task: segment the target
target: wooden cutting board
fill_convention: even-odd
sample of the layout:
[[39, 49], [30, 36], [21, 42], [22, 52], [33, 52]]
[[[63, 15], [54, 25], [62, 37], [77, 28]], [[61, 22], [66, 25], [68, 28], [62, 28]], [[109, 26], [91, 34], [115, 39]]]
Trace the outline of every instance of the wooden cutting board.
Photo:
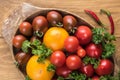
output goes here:
[[[9, 48], [3, 38], [1, 34], [1, 29], [3, 21], [12, 13], [14, 9], [15, 9], [19, 6], [24, 2], [26, 2], [32, 4], [36, 6], [48, 8], [57, 8], [64, 9], [68, 11], [70, 11], [84, 18], [88, 21], [93, 25], [97, 27], [98, 26], [89, 16], [84, 13], [84, 9], [90, 9], [96, 12], [99, 16], [101, 20], [109, 26], [109, 22], [106, 16], [105, 15], [101, 15], [100, 16], [99, 11], [102, 7], [102, 9], [106, 9], [110, 11], [111, 12], [114, 19], [115, 25], [115, 36], [117, 37], [117, 41], [115, 43], [117, 46], [119, 52], [120, 44], [119, 42], [120, 38], [120, 7], [120, 0], [89, 0], [0, 0], [0, 80], [22, 80], [20, 74], [19, 74], [17, 69], [15, 65], [14, 64]], [[107, 27], [109, 28], [111, 27]]]

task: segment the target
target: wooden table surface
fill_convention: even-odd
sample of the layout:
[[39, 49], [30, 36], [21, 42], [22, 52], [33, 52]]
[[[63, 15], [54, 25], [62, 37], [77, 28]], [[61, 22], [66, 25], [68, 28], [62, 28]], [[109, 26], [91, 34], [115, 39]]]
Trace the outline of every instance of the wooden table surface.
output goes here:
[[101, 0], [0, 0], [0, 80], [23, 80], [20, 75], [20, 73], [18, 73], [18, 71], [16, 67], [13, 62], [12, 56], [11, 55], [10, 50], [8, 46], [4, 40], [4, 39], [1, 34], [1, 29], [3, 21], [13, 12], [13, 10], [23, 3], [23, 2], [27, 2], [34, 5], [41, 7], [50, 8], [58, 8], [67, 10], [79, 15], [80, 16], [86, 19], [87, 20], [89, 20], [89, 24], [90, 23], [95, 26], [98, 26], [92, 19], [85, 14], [83, 10], [86, 9], [90, 9], [96, 12], [99, 16], [102, 21], [108, 25], [109, 25], [109, 22], [106, 16], [105, 15], [101, 15], [100, 16], [99, 11], [101, 8], [109, 10], [111, 12], [114, 19], [115, 25], [115, 36], [117, 37], [117, 41], [119, 42], [120, 32], [120, 0], [103, 0], [105, 1]]

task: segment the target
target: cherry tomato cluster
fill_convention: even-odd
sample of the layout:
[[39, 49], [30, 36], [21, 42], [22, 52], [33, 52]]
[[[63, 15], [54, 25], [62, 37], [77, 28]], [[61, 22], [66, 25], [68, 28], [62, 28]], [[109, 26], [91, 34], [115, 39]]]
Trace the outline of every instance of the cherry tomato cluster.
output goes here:
[[[101, 76], [108, 75], [112, 74], [114, 67], [113, 62], [109, 59], [105, 59], [101, 58], [101, 57], [103, 50], [101, 44], [96, 44], [93, 42], [92, 41], [92, 36], [93, 36], [91, 28], [88, 27], [90, 26], [82, 25], [78, 25], [78, 22], [76, 18], [72, 15], [63, 15], [56, 11], [49, 11], [46, 16], [40, 16], [42, 15], [35, 17], [32, 21], [32, 23], [25, 21], [20, 24], [19, 29], [19, 34], [15, 35], [13, 39], [13, 44], [14, 48], [18, 50], [15, 56], [16, 61], [17, 60], [19, 64], [27, 64], [27, 62], [30, 58], [32, 56], [31, 54], [27, 54], [25, 53], [21, 50], [22, 44], [25, 40], [30, 40], [28, 41], [32, 42], [37, 39], [41, 41], [42, 42], [43, 37], [47, 30], [51, 27], [60, 27], [65, 29], [69, 34], [69, 36], [65, 39], [64, 44], [64, 46], [62, 50], [59, 50], [53, 51], [50, 57], [50, 62], [56, 67], [55, 72], [57, 76], [60, 76], [66, 78], [74, 71], [76, 71], [79, 73], [85, 74], [87, 77], [87, 79], [90, 78], [93, 80], [99, 80], [100, 75]], [[99, 60], [99, 62], [97, 65], [97, 67], [94, 66], [94, 60]], [[75, 32], [71, 34], [71, 33], [74, 29], [75, 31]], [[29, 53], [31, 53], [30, 50]], [[93, 59], [93, 64], [92, 62]], [[85, 62], [88, 61], [87, 63]], [[56, 76], [55, 77], [56, 79]]]

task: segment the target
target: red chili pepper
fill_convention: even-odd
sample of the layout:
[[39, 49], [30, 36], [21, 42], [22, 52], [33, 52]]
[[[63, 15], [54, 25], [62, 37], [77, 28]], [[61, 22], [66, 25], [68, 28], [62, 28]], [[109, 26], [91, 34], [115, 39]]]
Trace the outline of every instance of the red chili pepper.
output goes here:
[[104, 27], [104, 24], [100, 21], [99, 17], [95, 14], [96, 13], [90, 10], [84, 10], [87, 14], [91, 16], [100, 26]]
[[110, 12], [102, 9], [100, 11], [105, 14], [106, 14], [109, 19], [109, 20], [111, 24], [111, 34], [114, 34], [114, 22]]

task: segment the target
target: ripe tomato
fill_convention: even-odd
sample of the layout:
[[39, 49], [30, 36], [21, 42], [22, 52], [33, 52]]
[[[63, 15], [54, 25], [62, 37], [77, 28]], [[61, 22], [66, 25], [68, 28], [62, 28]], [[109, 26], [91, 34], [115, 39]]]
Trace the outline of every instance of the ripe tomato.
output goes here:
[[41, 34], [41, 32], [45, 33], [46, 32], [48, 28], [48, 24], [47, 19], [43, 16], [38, 16], [34, 18], [32, 24], [34, 32], [35, 31], [39, 31]]
[[110, 60], [106, 59], [102, 59], [100, 62], [100, 63], [96, 69], [95, 68], [96, 73], [100, 76], [107, 75], [111, 74], [113, 71], [114, 66], [112, 62]]
[[75, 52], [79, 46], [79, 42], [77, 38], [74, 36], [70, 36], [66, 38], [64, 43], [64, 47], [66, 51], [71, 52]]
[[26, 69], [27, 75], [33, 80], [42, 80], [40, 79], [45, 80], [51, 80], [54, 74], [55, 73], [51, 71], [47, 71], [47, 68], [50, 63], [51, 62], [47, 59], [43, 62], [45, 63], [41, 63], [37, 62], [38, 56], [35, 56], [35, 55], [31, 57], [27, 64]]
[[65, 17], [64, 15], [63, 22], [64, 28], [68, 31], [69, 31], [74, 27], [76, 27], [77, 21], [78, 20], [74, 19], [76, 18], [70, 15], [66, 15]]
[[92, 37], [92, 32], [88, 26], [79, 26], [76, 32], [75, 31], [75, 35], [78, 39], [81, 45], [85, 45], [89, 43], [91, 41]]
[[65, 54], [61, 51], [54, 51], [51, 56], [50, 59], [51, 63], [58, 67], [59, 67], [63, 66], [66, 60], [66, 58]]
[[22, 47], [22, 43], [27, 39], [22, 35], [16, 35], [15, 37], [14, 35], [13, 42], [13, 46], [17, 48], [21, 48]]
[[32, 34], [32, 29], [33, 31], [32, 26], [29, 22], [22, 22], [19, 27], [20, 32], [24, 35], [27, 36], [31, 36]]
[[99, 80], [99, 77], [98, 76], [94, 76], [93, 75], [92, 80]]
[[85, 57], [86, 53], [85, 49], [81, 48], [78, 48], [77, 51], [77, 55], [81, 58]]
[[43, 38], [43, 42], [47, 47], [52, 49], [53, 51], [58, 50], [62, 50], [64, 47], [64, 43], [65, 39], [69, 36], [68, 32], [63, 28], [57, 27], [52, 27], [48, 29], [48, 30], [45, 34]]
[[47, 19], [51, 25], [52, 26], [58, 26], [60, 22], [61, 24], [62, 22], [62, 15], [56, 11], [51, 11], [47, 13]]
[[66, 61], [66, 65], [69, 69], [74, 70], [79, 69], [81, 66], [82, 62], [80, 58], [76, 55], [71, 55], [67, 57]]
[[64, 78], [68, 77], [68, 76], [72, 71], [65, 65], [61, 67], [57, 67], [56, 70], [56, 74], [59, 76], [66, 77]]
[[93, 58], [100, 58], [102, 53], [102, 47], [99, 43], [98, 45], [93, 43], [89, 43], [91, 44], [87, 45], [86, 50], [87, 55]]

